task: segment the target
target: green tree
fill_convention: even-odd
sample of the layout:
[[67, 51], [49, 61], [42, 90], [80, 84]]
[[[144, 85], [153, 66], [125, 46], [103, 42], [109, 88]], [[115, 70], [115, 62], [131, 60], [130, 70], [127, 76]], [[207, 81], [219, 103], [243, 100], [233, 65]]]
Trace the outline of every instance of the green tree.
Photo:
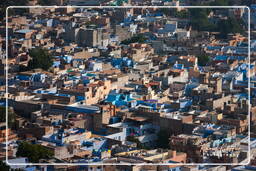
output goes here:
[[38, 3], [41, 5], [51, 5], [52, 4], [52, 0], [38, 0]]
[[[8, 127], [11, 128], [13, 127], [15, 123], [16, 115], [12, 109], [10, 108], [8, 108]], [[0, 122], [6, 122], [6, 107], [0, 106]]]
[[[228, 33], [243, 33], [244, 31], [242, 25], [244, 25], [243, 21], [240, 19], [236, 19], [233, 17], [229, 17], [226, 21], [225, 19], [221, 19], [215, 24], [210, 21], [208, 17], [211, 11], [215, 12], [217, 10], [215, 9], [199, 9], [193, 8], [195, 9], [189, 9], [190, 24], [191, 24], [193, 29], [200, 31], [213, 31], [220, 32], [220, 38], [226, 38]], [[234, 4], [235, 2], [231, 0], [215, 0], [215, 1], [208, 3], [204, 3], [204, 5], [211, 6], [226, 6]], [[192, 4], [195, 5], [201, 5], [199, 4]]]
[[145, 38], [143, 34], [139, 34], [137, 35], [136, 35], [128, 39], [122, 41], [121, 44], [123, 44], [127, 45], [131, 43], [145, 43], [146, 39], [147, 41], [146, 36]]
[[35, 48], [29, 51], [29, 56], [32, 57], [32, 61], [31, 59], [28, 64], [28, 69], [31, 69], [40, 68], [44, 70], [47, 70], [52, 66], [53, 62], [53, 57], [48, 51], [48, 50], [41, 48]]
[[192, 8], [194, 9], [189, 9], [190, 22], [192, 26], [192, 28], [200, 31], [211, 31], [215, 30], [215, 25], [209, 21], [208, 14], [209, 16], [210, 10], [208, 9], [200, 9]]
[[229, 0], [216, 0], [214, 1], [209, 3], [210, 6], [228, 6], [229, 4]]
[[252, 4], [253, 4], [253, 0], [241, 0], [240, 5], [244, 5], [249, 6]]
[[176, 9], [168, 8], [160, 8], [158, 9], [159, 11], [160, 12], [167, 16], [174, 16], [177, 10]]
[[219, 21], [217, 24], [218, 28], [218, 30], [220, 33], [220, 37], [223, 38], [227, 38], [227, 35], [230, 33], [244, 33], [244, 30], [242, 26], [243, 24], [242, 20], [236, 19], [233, 17], [229, 17], [228, 19], [224, 20], [224, 19]]
[[201, 66], [206, 66], [206, 65], [209, 61], [210, 59], [208, 55], [204, 54], [200, 55], [198, 57], [198, 65]]
[[138, 148], [143, 149], [147, 149], [147, 147], [142, 144], [138, 139], [139, 138], [137, 138], [133, 136], [127, 136], [126, 140], [132, 142], [136, 143]]
[[170, 133], [166, 130], [160, 130], [157, 135], [158, 139], [157, 137], [157, 147], [160, 148], [168, 149], [169, 147], [169, 141]]
[[[23, 6], [28, 4], [28, 0], [1, 0], [0, 3], [0, 19], [1, 19], [5, 18], [6, 12], [6, 8], [9, 6]], [[8, 11], [8, 14], [12, 13], [17, 14], [22, 14], [23, 12], [23, 15], [25, 10], [26, 12], [26, 9], [14, 9], [16, 10], [12, 10]]]
[[19, 65], [19, 72], [24, 72], [28, 70], [28, 67], [24, 65]]
[[24, 142], [20, 142], [18, 148], [16, 155], [19, 157], [27, 157], [29, 161], [34, 163], [39, 162], [40, 159], [49, 159], [53, 157], [53, 151], [50, 150], [40, 145], [36, 144], [31, 144], [27, 142], [23, 141]]
[[176, 8], [175, 11], [174, 15], [175, 17], [185, 19], [183, 18], [188, 18], [189, 14], [187, 10], [176, 11], [178, 10]]
[[2, 161], [0, 161], [0, 170], [3, 171], [9, 171], [10, 169], [11, 168], [7, 165], [5, 165], [7, 164]]

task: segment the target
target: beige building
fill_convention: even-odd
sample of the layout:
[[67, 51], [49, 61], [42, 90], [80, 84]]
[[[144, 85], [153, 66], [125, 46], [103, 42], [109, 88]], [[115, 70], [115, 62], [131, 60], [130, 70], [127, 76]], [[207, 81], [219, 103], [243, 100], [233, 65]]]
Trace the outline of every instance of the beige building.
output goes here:
[[151, 55], [155, 54], [154, 53], [154, 49], [151, 46], [147, 44], [133, 43], [131, 44], [130, 45], [130, 46], [128, 50], [128, 57], [132, 58], [133, 60], [137, 62], [142, 61]]

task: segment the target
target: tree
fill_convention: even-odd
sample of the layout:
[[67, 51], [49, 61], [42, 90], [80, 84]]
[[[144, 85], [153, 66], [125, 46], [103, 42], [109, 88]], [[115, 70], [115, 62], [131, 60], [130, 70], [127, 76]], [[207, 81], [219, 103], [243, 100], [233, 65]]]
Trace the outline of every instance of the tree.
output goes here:
[[27, 142], [23, 141], [24, 142], [20, 142], [18, 148], [16, 155], [19, 157], [27, 157], [29, 161], [34, 163], [39, 162], [40, 159], [49, 159], [53, 157], [53, 151], [50, 150], [40, 145], [36, 144], [31, 144]]
[[229, 18], [225, 20], [221, 20], [217, 23], [218, 29], [218, 30], [220, 33], [220, 37], [223, 38], [227, 38], [227, 35], [230, 33], [244, 33], [244, 31], [242, 27], [243, 24], [241, 20], [236, 19], [233, 17], [229, 17]]
[[52, 4], [52, 0], [38, 0], [38, 3], [41, 5], [51, 5]]
[[209, 16], [210, 10], [208, 9], [198, 9], [192, 8], [194, 9], [189, 9], [190, 22], [192, 26], [192, 28], [193, 28], [200, 31], [211, 31], [215, 30], [215, 25], [209, 21], [208, 14]]
[[24, 65], [19, 65], [19, 72], [24, 72], [28, 70], [28, 67]]
[[175, 17], [185, 19], [183, 18], [188, 18], [189, 14], [187, 10], [176, 11], [178, 10], [176, 8], [175, 11], [174, 15]]
[[[29, 0], [1, 0], [0, 3], [0, 19], [1, 19], [5, 18], [6, 12], [6, 8], [9, 6], [22, 6], [27, 5], [28, 1]], [[22, 14], [23, 12], [23, 15], [25, 10], [26, 12], [26, 9], [17, 9], [13, 10], [10, 10], [11, 13], [18, 14]], [[9, 11], [8, 12], [10, 15]]]
[[[8, 127], [11, 128], [14, 126], [15, 122], [16, 115], [9, 107], [8, 110]], [[6, 122], [6, 107], [2, 106], [0, 106], [0, 122]]]
[[127, 136], [126, 140], [127, 138], [127, 142], [128, 141], [136, 143], [138, 148], [143, 149], [147, 149], [147, 147], [142, 144], [138, 139], [139, 138], [137, 138], [133, 136]]
[[160, 8], [158, 9], [159, 11], [160, 12], [167, 16], [175, 16], [177, 11], [177, 9], [172, 8], [174, 9], [170, 8]]
[[136, 35], [128, 39], [122, 41], [121, 44], [123, 44], [127, 45], [131, 43], [143, 43], [147, 40], [144, 36], [143, 34], [140, 34]]
[[29, 56], [32, 57], [32, 61], [31, 59], [28, 64], [28, 69], [31, 69], [40, 68], [44, 70], [47, 70], [52, 66], [53, 62], [53, 57], [48, 51], [48, 50], [41, 48], [35, 48], [29, 51]]
[[253, 0], [241, 0], [240, 5], [252, 6], [250, 5], [253, 4]]
[[5, 165], [7, 164], [2, 161], [0, 161], [0, 170], [3, 171], [9, 171], [10, 169], [11, 168], [7, 165]]
[[229, 4], [229, 0], [216, 0], [214, 1], [209, 3], [210, 6], [228, 6]]
[[[243, 33], [244, 31], [242, 27], [242, 25], [244, 25], [243, 21], [241, 19], [237, 19], [233, 17], [229, 17], [227, 20], [223, 19], [220, 19], [217, 23], [217, 24], [212, 23], [209, 19], [208, 16], [211, 11], [215, 11], [218, 9], [189, 9], [190, 23], [191, 24], [193, 29], [200, 31], [213, 31], [220, 32], [220, 38], [226, 38], [228, 33]], [[204, 3], [204, 5], [211, 6], [225, 6], [232, 5], [237, 2], [235, 2], [231, 0], [216, 0], [209, 3]], [[201, 5], [196, 3], [192, 5]]]
[[160, 148], [168, 149], [169, 147], [169, 139], [170, 135], [168, 131], [166, 130], [160, 130], [157, 135], [158, 139], [157, 137], [157, 147]]
[[210, 59], [208, 55], [204, 54], [200, 55], [198, 57], [198, 65], [201, 66], [206, 66], [206, 65], [209, 61]]

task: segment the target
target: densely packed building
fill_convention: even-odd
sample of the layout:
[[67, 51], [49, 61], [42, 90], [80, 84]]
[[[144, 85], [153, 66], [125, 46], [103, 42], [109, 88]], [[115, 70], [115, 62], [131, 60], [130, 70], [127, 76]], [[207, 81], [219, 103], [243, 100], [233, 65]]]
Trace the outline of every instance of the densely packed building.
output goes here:
[[[89, 166], [48, 166], [49, 170], [67, 169], [74, 170], [188, 170], [230, 170], [256, 169], [255, 160], [256, 83], [256, 68], [255, 64], [256, 44], [254, 34], [248, 40], [247, 8], [223, 9], [209, 9], [208, 21], [217, 27], [213, 30], [205, 31], [200, 28], [206, 23], [194, 23], [193, 17], [199, 17], [193, 13], [193, 9], [179, 7], [190, 3], [175, 1], [142, 1], [136, 0], [96, 1], [71, 0], [67, 2], [58, 1], [58, 5], [110, 5], [114, 8], [57, 7], [20, 9], [16, 8], [9, 8], [8, 27], [8, 37], [5, 37], [5, 27], [0, 27], [1, 71], [0, 83], [1, 109], [5, 119], [5, 108], [8, 113], [8, 121], [0, 124], [1, 159], [5, 159], [6, 150], [9, 163], [54, 163], [93, 164]], [[251, 156], [251, 166], [186, 166], [182, 164], [223, 163], [245, 164]], [[136, 7], [118, 8], [119, 5], [170, 5], [178, 8], [144, 8]], [[241, 30], [235, 30], [231, 33], [219, 27], [223, 22], [223, 28], [229, 19], [232, 24], [236, 21]], [[35, 170], [39, 167], [21, 166], [16, 168]], [[5, 92], [5, 78], [7, 78], [8, 91]], [[7, 68], [8, 64], [8, 76], [2, 71]], [[255, 27], [254, 18], [251, 27]], [[4, 139], [8, 133], [8, 140]], [[29, 2], [36, 4], [35, 0]], [[249, 47], [251, 54], [249, 58]]]

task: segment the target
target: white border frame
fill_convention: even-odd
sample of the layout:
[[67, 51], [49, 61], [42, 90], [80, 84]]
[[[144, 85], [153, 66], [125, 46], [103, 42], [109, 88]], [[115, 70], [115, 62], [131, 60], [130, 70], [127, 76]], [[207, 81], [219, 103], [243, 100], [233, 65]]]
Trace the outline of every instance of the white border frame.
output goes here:
[[69, 5], [67, 6], [10, 6], [6, 8], [6, 63], [5, 67], [6, 81], [6, 90], [5, 94], [6, 102], [6, 136], [6, 163], [11, 166], [32, 166], [41, 165], [46, 166], [55, 165], [64, 166], [62, 165], [73, 166], [88, 166], [92, 165], [96, 166], [115, 165], [126, 165], [130, 166], [135, 165], [149, 165], [170, 166], [168, 165], [184, 166], [188, 165], [189, 166], [195, 165], [212, 166], [224, 165], [229, 166], [242, 165], [246, 165], [250, 164], [251, 159], [250, 136], [250, 111], [251, 107], [250, 90], [250, 68], [248, 74], [248, 102], [249, 100], [248, 109], [248, 150], [247, 161], [249, 162], [243, 163], [157, 163], [103, 163], [101, 162], [97, 163], [10, 163], [8, 159], [8, 130], [7, 132], [8, 126], [8, 9], [19, 8], [23, 9], [30, 8], [97, 8], [101, 9], [106, 8], [119, 8], [117, 9], [126, 8], [143, 8], [141, 9], [150, 8], [169, 8], [167, 9], [174, 8], [197, 8], [202, 9], [200, 8], [227, 9], [248, 9], [248, 57], [249, 65], [251, 64], [250, 59], [250, 46], [251, 48], [250, 41], [250, 25], [251, 19], [250, 14], [251, 12], [249, 6], [73, 6]]

